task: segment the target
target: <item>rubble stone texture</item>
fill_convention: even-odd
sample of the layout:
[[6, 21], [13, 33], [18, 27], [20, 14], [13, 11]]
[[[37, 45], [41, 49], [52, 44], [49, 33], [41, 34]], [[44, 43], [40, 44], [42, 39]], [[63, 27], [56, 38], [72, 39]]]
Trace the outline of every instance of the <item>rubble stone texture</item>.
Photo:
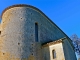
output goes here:
[[[43, 44], [47, 43], [48, 42], [57, 40], [61, 38], [66, 37], [68, 38], [67, 35], [64, 34], [50, 19], [39, 10], [36, 8], [31, 6], [25, 5], [14, 5], [10, 7], [9, 7], [6, 9], [4, 11], [2, 15], [2, 21], [0, 27], [1, 32], [0, 39], [0, 60], [46, 60], [46, 58], [44, 58], [43, 50], [42, 45]], [[62, 60], [76, 60], [75, 54], [69, 39], [66, 40], [64, 40], [63, 43], [63, 48], [64, 52], [63, 54], [65, 55], [65, 59]], [[57, 49], [59, 48], [57, 47], [56, 47]], [[60, 52], [59, 50], [58, 54]], [[55, 58], [54, 60], [56, 60]]]

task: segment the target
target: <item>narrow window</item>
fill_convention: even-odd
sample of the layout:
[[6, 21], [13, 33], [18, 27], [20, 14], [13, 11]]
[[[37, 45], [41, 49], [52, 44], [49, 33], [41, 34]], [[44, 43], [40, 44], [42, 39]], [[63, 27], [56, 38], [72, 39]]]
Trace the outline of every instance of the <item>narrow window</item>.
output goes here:
[[52, 50], [53, 59], [57, 58], [56, 57], [56, 51], [54, 50]]
[[35, 23], [35, 41], [38, 42], [38, 23]]
[[0, 34], [1, 36], [1, 32], [0, 30]]

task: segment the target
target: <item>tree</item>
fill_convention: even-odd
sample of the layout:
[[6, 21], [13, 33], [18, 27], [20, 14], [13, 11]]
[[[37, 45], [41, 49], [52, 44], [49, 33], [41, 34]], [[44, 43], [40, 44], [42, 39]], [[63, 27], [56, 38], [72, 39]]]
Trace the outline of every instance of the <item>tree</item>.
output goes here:
[[70, 37], [75, 48], [75, 52], [79, 55], [80, 55], [80, 38], [77, 38], [79, 37], [75, 34], [74, 34]]

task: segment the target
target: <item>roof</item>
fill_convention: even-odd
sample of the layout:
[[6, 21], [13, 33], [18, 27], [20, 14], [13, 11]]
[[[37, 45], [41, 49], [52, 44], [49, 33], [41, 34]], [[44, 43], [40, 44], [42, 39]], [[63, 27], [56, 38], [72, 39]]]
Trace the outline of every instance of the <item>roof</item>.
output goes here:
[[63, 38], [61, 38], [61, 39], [50, 42], [43, 45], [42, 47], [44, 47], [57, 44], [60, 43], [62, 43], [63, 40], [68, 39], [65, 37]]
[[24, 4], [15, 4], [17, 5], [13, 5], [6, 8], [2, 13], [1, 17], [2, 19], [2, 17], [6, 10], [7, 11], [9, 9], [16, 7], [28, 7], [33, 9], [44, 15], [45, 18], [46, 16], [47, 20], [49, 20], [54, 26], [55, 24], [55, 27], [63, 33], [70, 43], [73, 48], [74, 48], [71, 40], [59, 27], [52, 21], [50, 21], [52, 20], [48, 18], [42, 11], [37, 8], [30, 5]]

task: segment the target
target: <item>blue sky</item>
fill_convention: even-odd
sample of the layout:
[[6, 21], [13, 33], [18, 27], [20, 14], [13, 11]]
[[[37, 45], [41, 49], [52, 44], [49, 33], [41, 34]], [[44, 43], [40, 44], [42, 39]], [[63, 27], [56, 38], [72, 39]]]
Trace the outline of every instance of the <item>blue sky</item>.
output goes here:
[[69, 0], [62, 0], [64, 1], [60, 0], [4, 0], [0, 1], [0, 16], [2, 12], [6, 7], [16, 4], [28, 4], [36, 7], [46, 14], [55, 24], [56, 22], [56, 26], [57, 24], [61, 29], [62, 30], [70, 37], [72, 34], [77, 34], [79, 38], [80, 36], [80, 1], [76, 0], [75, 1], [71, 0], [73, 1]]

